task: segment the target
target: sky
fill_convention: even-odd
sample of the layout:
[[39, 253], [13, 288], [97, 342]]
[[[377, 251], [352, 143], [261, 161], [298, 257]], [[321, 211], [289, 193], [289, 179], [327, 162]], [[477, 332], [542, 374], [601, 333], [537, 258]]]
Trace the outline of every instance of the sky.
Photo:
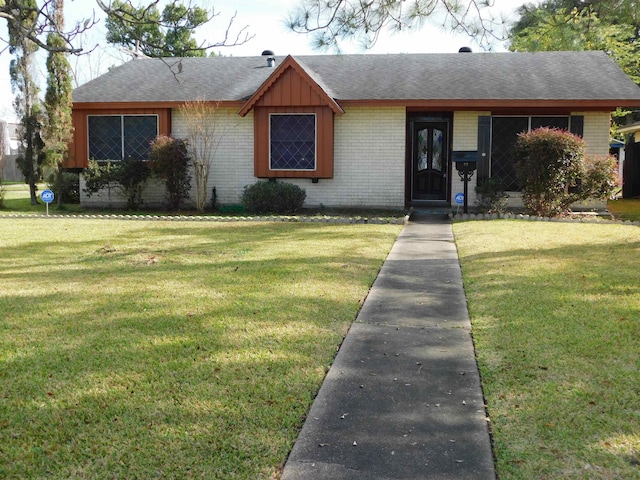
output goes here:
[[[310, 45], [311, 37], [289, 31], [284, 24], [288, 14], [302, 0], [193, 0], [191, 2], [220, 14], [196, 32], [197, 40], [213, 43], [220, 41], [231, 17], [235, 14], [232, 33], [245, 26], [253, 38], [244, 45], [214, 49], [217, 54], [238, 56], [255, 56], [267, 49], [274, 51], [277, 58], [284, 58], [287, 54], [301, 55], [334, 53], [315, 51]], [[108, 68], [122, 64], [130, 58], [116, 48], [107, 45], [105, 39], [104, 14], [92, 0], [65, 0], [65, 19], [67, 28], [71, 28], [77, 23], [94, 16], [98, 21], [83, 38], [83, 45], [92, 52], [78, 57], [70, 56], [70, 62], [75, 73], [75, 87], [105, 72]], [[356, 43], [341, 45], [341, 53], [453, 53], [463, 46], [469, 46], [475, 51], [481, 51], [479, 44], [465, 34], [455, 34], [444, 31], [434, 20], [428, 20], [420, 30], [398, 34], [383, 33], [373, 48], [366, 50]], [[0, 119], [15, 121], [12, 103], [13, 97], [9, 75], [9, 63], [12, 57], [7, 50], [0, 52]], [[494, 6], [491, 11], [497, 17], [504, 16], [508, 21], [517, 19], [513, 11], [527, 0], [494, 0]], [[44, 95], [46, 73], [44, 64], [46, 56], [43, 52], [38, 65]], [[6, 27], [3, 21], [0, 25], [0, 39], [7, 39]], [[506, 45], [497, 41], [491, 49], [504, 52]], [[162, 0], [161, 5], [168, 3]], [[138, 2], [145, 5], [149, 2]]]

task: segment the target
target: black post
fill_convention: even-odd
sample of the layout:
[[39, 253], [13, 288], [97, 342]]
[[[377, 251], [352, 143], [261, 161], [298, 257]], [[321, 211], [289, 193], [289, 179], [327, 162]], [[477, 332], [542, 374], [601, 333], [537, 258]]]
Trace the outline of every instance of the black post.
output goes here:
[[464, 194], [463, 213], [466, 214], [468, 213], [468, 185], [469, 177], [468, 172], [465, 172], [464, 179], [464, 188], [463, 190]]
[[463, 181], [464, 191], [463, 189], [464, 196], [463, 209], [463, 213], [468, 213], [468, 183], [473, 176], [475, 168], [475, 163], [463, 163], [461, 162], [456, 164], [456, 165], [460, 179]]

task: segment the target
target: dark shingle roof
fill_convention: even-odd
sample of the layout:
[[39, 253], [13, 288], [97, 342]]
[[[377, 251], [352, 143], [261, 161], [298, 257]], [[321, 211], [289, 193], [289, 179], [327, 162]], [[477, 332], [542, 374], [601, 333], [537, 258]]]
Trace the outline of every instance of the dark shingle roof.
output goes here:
[[[640, 101], [640, 89], [602, 51], [582, 52], [415, 54], [364, 55], [324, 55], [294, 56], [295, 60], [336, 100], [621, 100]], [[239, 101], [248, 99], [273, 72], [263, 57], [182, 58], [182, 73], [175, 75], [177, 59], [141, 59], [133, 60], [74, 90], [73, 95], [74, 102], [176, 102], [199, 99], [222, 101]]]

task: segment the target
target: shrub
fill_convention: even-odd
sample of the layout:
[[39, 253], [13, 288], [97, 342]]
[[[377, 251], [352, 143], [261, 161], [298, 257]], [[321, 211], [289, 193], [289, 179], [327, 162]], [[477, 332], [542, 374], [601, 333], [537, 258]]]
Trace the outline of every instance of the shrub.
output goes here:
[[61, 203], [66, 203], [68, 204], [81, 202], [80, 201], [79, 175], [77, 173], [67, 172], [62, 172], [60, 182], [57, 181], [57, 176], [51, 177], [46, 187], [53, 191], [56, 199], [59, 199]]
[[489, 178], [483, 180], [475, 189], [478, 196], [476, 201], [479, 211], [483, 213], [501, 213], [506, 212], [508, 195], [505, 192], [500, 181], [494, 178]]
[[125, 195], [128, 209], [135, 209], [138, 205], [142, 203], [142, 193], [150, 174], [150, 170], [146, 161], [129, 158], [121, 161], [101, 163], [91, 160], [88, 167], [84, 172], [86, 183], [85, 191], [89, 196], [102, 190], [116, 188]]
[[175, 139], [160, 134], [151, 144], [151, 151], [149, 159], [152, 173], [157, 177], [164, 180], [169, 207], [172, 211], [180, 209], [183, 200], [189, 197], [191, 177], [188, 172], [189, 160], [185, 140]]
[[251, 213], [267, 213], [288, 214], [298, 212], [302, 207], [306, 197], [306, 192], [301, 188], [293, 184], [282, 182], [260, 181], [252, 185], [245, 187], [242, 197], [242, 203], [246, 210]]
[[613, 194], [618, 187], [618, 169], [617, 160], [611, 156], [588, 156], [585, 161], [585, 177], [582, 184], [583, 191], [591, 198], [595, 198], [605, 200], [611, 198]]
[[584, 160], [585, 141], [579, 137], [563, 130], [544, 128], [540, 128], [527, 133], [520, 134], [516, 144], [515, 153], [518, 162], [516, 164], [522, 187], [523, 202], [526, 208], [534, 214], [542, 216], [555, 216], [567, 210], [572, 203], [588, 197], [580, 186], [585, 175]]

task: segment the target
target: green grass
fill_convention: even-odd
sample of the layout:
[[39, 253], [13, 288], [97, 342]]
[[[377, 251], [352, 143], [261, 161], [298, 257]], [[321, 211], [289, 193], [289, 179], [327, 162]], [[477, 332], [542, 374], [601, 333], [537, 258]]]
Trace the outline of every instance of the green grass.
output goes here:
[[454, 226], [473, 325], [474, 338], [494, 437], [498, 473], [501, 480], [522, 479], [640, 479], [640, 282], [640, 230], [637, 226], [503, 221], [458, 223]]
[[216, 224], [74, 219], [6, 219], [0, 221], [0, 478], [181, 478], [242, 479], [277, 478], [321, 381], [380, 266], [401, 227], [394, 225], [348, 225], [235, 223]]
[[[39, 194], [48, 187], [44, 184], [39, 184], [37, 189], [38, 201], [38, 205], [31, 205], [29, 187], [27, 184], [16, 182], [2, 184], [5, 193], [4, 199], [1, 203], [0, 214], [37, 213], [44, 214], [46, 211], [46, 205], [40, 200]], [[49, 213], [78, 213], [84, 211], [79, 204], [68, 204], [58, 205], [55, 201], [49, 205]]]
[[634, 198], [632, 199], [628, 199], [610, 200], [607, 205], [607, 209], [616, 219], [634, 221], [640, 221], [640, 198]]
[[[2, 185], [6, 192], [4, 202], [0, 204], [0, 215], [32, 213], [45, 213], [47, 208], [38, 196], [38, 205], [31, 205], [29, 187], [25, 183], [11, 182]], [[401, 219], [407, 214], [407, 210], [397, 209], [375, 209], [323, 207], [316, 208], [304, 208], [298, 215], [321, 217], [330, 216], [378, 218], [387, 219]], [[83, 214], [111, 214], [144, 215], [164, 215], [168, 213], [159, 209], [141, 209], [134, 211], [93, 207], [86, 208], [79, 204], [68, 204], [58, 205], [55, 200], [49, 207], [49, 214]], [[187, 210], [169, 213], [183, 215], [227, 216], [244, 216], [249, 215], [241, 204], [234, 205], [224, 205], [217, 207], [215, 212], [208, 209], [203, 212], [197, 212], [193, 210]], [[38, 187], [38, 194], [48, 186], [41, 183]]]

